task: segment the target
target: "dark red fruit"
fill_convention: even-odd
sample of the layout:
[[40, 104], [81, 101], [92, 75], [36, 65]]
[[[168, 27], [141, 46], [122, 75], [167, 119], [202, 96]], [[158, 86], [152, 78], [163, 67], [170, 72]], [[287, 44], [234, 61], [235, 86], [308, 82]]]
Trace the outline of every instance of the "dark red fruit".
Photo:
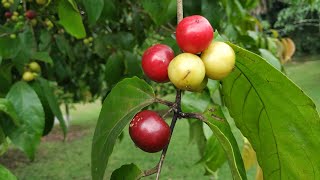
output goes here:
[[168, 66], [170, 62], [174, 57], [174, 52], [169, 46], [161, 44], [156, 44], [156, 45], [149, 47], [144, 53], [142, 57], [142, 67], [144, 72], [147, 77], [156, 82], [167, 82], [169, 81], [168, 74]]
[[214, 36], [214, 32], [212, 27], [210, 23], [205, 17], [198, 15], [194, 15], [185, 18], [177, 25], [176, 32], [176, 38], [178, 46], [185, 52], [192, 53], [194, 54], [199, 53], [206, 49], [210, 44]]
[[10, 18], [11, 18], [13, 14], [11, 14], [13, 13], [8, 11], [6, 12], [5, 13], [5, 17], [9, 19]]
[[35, 18], [36, 16], [36, 12], [32, 10], [28, 10], [27, 12], [26, 10], [25, 17], [31, 20]]
[[150, 110], [143, 110], [135, 115], [130, 124], [129, 129], [129, 133], [131, 138], [136, 145], [138, 147], [144, 151], [152, 153], [157, 152], [161, 150], [168, 144], [170, 136], [170, 128], [166, 122], [155, 112]]

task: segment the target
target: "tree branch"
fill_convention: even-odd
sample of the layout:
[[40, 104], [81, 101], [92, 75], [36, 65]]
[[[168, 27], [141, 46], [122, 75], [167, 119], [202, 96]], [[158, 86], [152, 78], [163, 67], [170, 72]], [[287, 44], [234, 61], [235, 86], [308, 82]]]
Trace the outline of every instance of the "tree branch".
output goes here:
[[176, 98], [175, 103], [177, 107], [176, 106], [177, 111], [174, 111], [174, 113], [170, 127], [171, 133], [168, 144], [167, 145], [163, 150], [158, 164], [158, 168], [157, 173], [156, 180], [159, 180], [160, 175], [162, 166], [166, 155], [167, 150], [169, 146], [171, 139], [175, 126], [176, 122], [179, 117], [179, 113], [181, 112], [181, 90], [177, 88], [176, 89]]
[[183, 18], [183, 0], [177, 0], [177, 23], [179, 23]]

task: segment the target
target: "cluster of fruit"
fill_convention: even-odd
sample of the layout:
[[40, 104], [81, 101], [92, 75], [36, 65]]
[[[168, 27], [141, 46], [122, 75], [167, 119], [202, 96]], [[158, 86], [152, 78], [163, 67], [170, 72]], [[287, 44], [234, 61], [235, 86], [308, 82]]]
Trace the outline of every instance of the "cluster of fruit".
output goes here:
[[8, 9], [9, 8], [14, 4], [14, 0], [3, 0], [1, 1], [3, 6], [3, 7]]
[[92, 41], [93, 43], [93, 37], [89, 37], [84, 39], [83, 38], [83, 43], [87, 46], [91, 47], [93, 45]]
[[41, 72], [41, 68], [39, 64], [36, 62], [32, 62], [30, 63], [26, 66], [25, 71], [23, 74], [22, 79], [27, 82], [32, 81], [37, 77], [38, 77], [39, 73]]
[[[214, 31], [211, 25], [207, 19], [199, 15], [194, 15], [185, 18], [177, 25], [176, 32], [176, 40], [179, 47], [183, 52], [175, 57], [174, 52], [169, 46], [162, 44], [157, 44], [147, 49], [142, 56], [142, 69], [147, 77], [156, 82], [162, 83], [170, 81], [179, 89], [191, 91], [202, 91], [206, 86], [208, 79], [220, 80], [227, 76], [233, 70], [235, 63], [235, 54], [232, 48], [227, 44], [223, 42], [212, 42], [214, 35]], [[143, 110], [134, 116], [129, 127], [129, 133], [134, 143], [141, 149], [147, 152], [157, 152], [161, 150], [168, 144], [171, 133], [168, 125], [156, 112], [148, 110]]]

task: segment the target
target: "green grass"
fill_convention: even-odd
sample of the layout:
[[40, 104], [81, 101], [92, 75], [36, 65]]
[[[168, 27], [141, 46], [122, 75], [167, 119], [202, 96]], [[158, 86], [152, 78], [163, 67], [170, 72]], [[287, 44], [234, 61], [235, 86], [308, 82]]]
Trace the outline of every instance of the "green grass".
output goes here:
[[[96, 122], [101, 106], [98, 102], [93, 104], [77, 105], [77, 109], [71, 110], [71, 116], [74, 120], [71, 122], [71, 126], [76, 128], [79, 131], [71, 131], [69, 136], [74, 136], [74, 133], [80, 132], [84, 132], [84, 135], [77, 137], [65, 142], [55, 140], [41, 142], [35, 161], [28, 163], [21, 163], [17, 168], [13, 169], [13, 173], [23, 180], [40, 180], [44, 179], [57, 180], [62, 180], [77, 179], [83, 180], [90, 179], [90, 170], [91, 142]], [[179, 121], [177, 124], [162, 171], [161, 177], [164, 179], [210, 179], [203, 176], [204, 170], [201, 165], [195, 165], [196, 161], [200, 159], [195, 145], [188, 143], [188, 125], [186, 121]], [[133, 145], [126, 130], [124, 138], [122, 142], [115, 144], [114, 152], [110, 158], [108, 167], [106, 173], [105, 179], [109, 179], [112, 171], [124, 164], [133, 162], [143, 169], [147, 169], [152, 167], [158, 162], [160, 153], [152, 154], [144, 153]], [[291, 78], [315, 101], [318, 108], [320, 107], [320, 70], [320, 61], [315, 61], [296, 64], [289, 64], [286, 68], [288, 76]], [[230, 172], [226, 164], [219, 174], [220, 179], [231, 179]], [[254, 177], [254, 171], [252, 169], [250, 179]], [[154, 179], [154, 176], [152, 176], [144, 179]]]

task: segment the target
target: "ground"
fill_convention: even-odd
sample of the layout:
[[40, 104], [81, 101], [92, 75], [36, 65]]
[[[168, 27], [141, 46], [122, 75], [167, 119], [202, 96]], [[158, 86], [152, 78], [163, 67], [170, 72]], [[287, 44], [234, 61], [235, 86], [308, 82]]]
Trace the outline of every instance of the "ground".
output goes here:
[[[71, 112], [72, 121], [70, 127], [67, 140], [64, 142], [60, 128], [56, 126], [51, 134], [43, 138], [38, 150], [35, 160], [31, 163], [25, 156], [25, 155], [16, 149], [10, 149], [5, 155], [0, 158], [0, 163], [6, 165], [20, 180], [39, 180], [37, 179], [64, 180], [76, 179], [82, 180], [91, 179], [90, 172], [90, 159], [91, 143], [96, 121], [101, 107], [99, 102], [93, 104], [77, 105]], [[176, 127], [173, 137], [162, 172], [163, 179], [195, 179], [201, 177], [201, 179], [210, 179], [203, 177], [204, 170], [201, 165], [195, 164], [199, 158], [196, 147], [188, 142], [188, 125], [186, 121], [179, 121]], [[125, 130], [125, 135], [123, 140], [115, 146], [114, 152], [110, 158], [109, 165], [105, 175], [107, 180], [110, 176], [112, 171], [124, 164], [134, 162], [144, 169], [152, 167], [158, 162], [159, 157], [159, 153], [153, 154], [144, 153], [137, 149], [128, 137], [128, 134]], [[315, 102], [319, 111], [320, 103], [320, 70], [320, 61], [310, 61], [306, 62], [288, 64], [286, 69], [288, 76], [304, 90]], [[221, 179], [231, 179], [226, 163], [219, 175]], [[147, 179], [154, 179], [154, 177], [146, 178]], [[254, 177], [250, 175], [250, 180]]]

